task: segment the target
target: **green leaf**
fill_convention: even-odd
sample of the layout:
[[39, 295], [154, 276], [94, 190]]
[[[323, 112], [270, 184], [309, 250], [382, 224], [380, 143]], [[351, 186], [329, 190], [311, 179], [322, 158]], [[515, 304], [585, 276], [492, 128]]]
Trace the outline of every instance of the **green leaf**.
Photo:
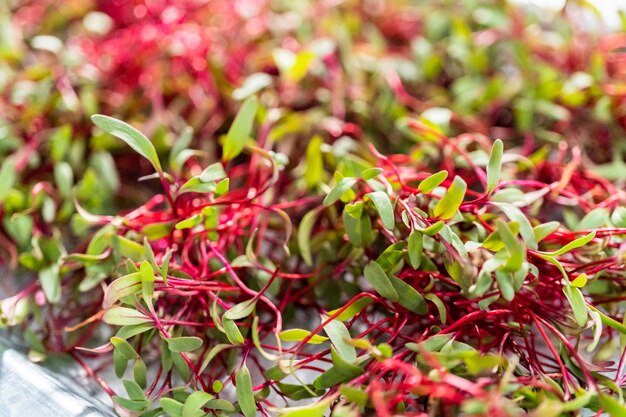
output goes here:
[[[66, 198], [71, 197], [74, 178], [73, 172], [71, 166], [66, 162], [57, 162], [54, 167], [54, 174], [55, 182], [59, 191], [62, 196]], [[3, 184], [2, 179], [2, 173], [0, 169], [0, 184]], [[3, 199], [2, 196], [2, 192], [0, 189], [0, 203]]]
[[71, 143], [72, 131], [72, 124], [64, 124], [55, 130], [50, 136], [48, 140], [50, 152], [50, 155], [55, 163], [63, 160], [69, 148]]
[[447, 178], [448, 172], [443, 170], [429, 176], [425, 179], [419, 184], [418, 189], [421, 193], [427, 194], [434, 190], [437, 187]]
[[163, 410], [167, 413], [168, 417], [182, 417], [183, 404], [171, 398], [167, 397], [160, 397], [160, 405]]
[[244, 338], [234, 321], [226, 319], [223, 320], [224, 331], [227, 337], [230, 342], [236, 345], [240, 345], [244, 343]]
[[119, 278], [114, 281], [106, 288], [102, 304], [103, 308], [109, 308], [122, 298], [138, 291], [142, 288], [141, 279], [141, 272], [134, 272]]
[[609, 211], [605, 208], [597, 208], [588, 212], [579, 222], [574, 229], [576, 231], [587, 230], [601, 228], [609, 222]]
[[201, 182], [205, 183], [222, 180], [222, 179], [226, 178], [227, 175], [221, 163], [217, 162], [212, 164], [203, 170], [202, 172], [198, 177]]
[[533, 232], [536, 242], [540, 242], [550, 235], [560, 227], [560, 223], [556, 221], [552, 221], [547, 223], [541, 224], [533, 228]]
[[113, 246], [118, 249], [120, 254], [125, 257], [129, 258], [134, 261], [138, 261], [143, 259], [144, 255], [144, 249], [143, 245], [122, 236], [113, 236]]
[[144, 393], [140, 386], [134, 381], [126, 379], [122, 381], [126, 391], [130, 399], [136, 401], [145, 400], [146, 398]]
[[579, 393], [578, 397], [569, 401], [565, 402], [561, 404], [561, 412], [576, 412], [582, 409], [589, 403], [591, 399], [595, 397], [596, 393], [589, 391], [583, 391]]
[[146, 303], [151, 304], [152, 297], [154, 292], [154, 283], [155, 277], [153, 268], [149, 261], [143, 261], [140, 266], [140, 272], [142, 287], [142, 294], [144, 299]]
[[600, 403], [605, 412], [606, 412], [612, 417], [622, 417], [626, 416], [626, 406], [622, 403], [612, 396], [603, 393], [599, 393]]
[[574, 287], [570, 285], [563, 286], [563, 290], [568, 300], [574, 314], [575, 319], [578, 325], [582, 327], [585, 326], [588, 320], [588, 313], [586, 303], [584, 298], [579, 288]]
[[601, 323], [612, 328], [616, 330], [626, 336], [626, 326], [623, 324], [611, 318], [595, 308], [589, 305], [589, 309], [600, 315]]
[[219, 197], [226, 194], [229, 190], [230, 182], [230, 178], [226, 178], [217, 183], [215, 187], [214, 194], [215, 197]]
[[142, 411], [150, 405], [150, 401], [146, 400], [130, 400], [119, 396], [115, 396], [111, 399], [120, 406], [129, 411], [138, 411], [138, 412]]
[[571, 283], [571, 285], [578, 288], [582, 288], [586, 285], [588, 278], [587, 274], [585, 273], [580, 273]]
[[169, 264], [173, 253], [173, 249], [169, 249], [165, 255], [162, 260], [161, 270], [161, 274], [165, 284], [167, 285], [167, 277], [169, 268]]
[[359, 201], [355, 203], [350, 203], [345, 205], [344, 210], [349, 216], [355, 219], [359, 219], [363, 216], [363, 212], [364, 206], [362, 201]]
[[135, 362], [133, 369], [133, 374], [135, 382], [142, 388], [146, 388], [147, 384], [147, 369], [144, 361], [139, 357]]
[[187, 125], [181, 132], [178, 138], [174, 142], [171, 148], [169, 156], [169, 165], [175, 172], [179, 172], [182, 164], [186, 159], [180, 161], [179, 156], [185, 151], [189, 151], [188, 147], [191, 143], [193, 139], [193, 128]]
[[372, 167], [374, 168], [369, 168], [363, 171], [360, 176], [363, 180], [367, 181], [376, 177], [382, 173], [384, 169], [376, 167]]
[[112, 337], [110, 340], [114, 346], [116, 350], [118, 350], [122, 358], [129, 360], [134, 359], [138, 357], [138, 355], [134, 348], [124, 339], [117, 337]]
[[[346, 321], [351, 319], [374, 301], [370, 296], [366, 296], [358, 299], [336, 317], [337, 320]], [[334, 314], [341, 309], [337, 309], [326, 312], [328, 313], [325, 313], [329, 316], [335, 315]]]
[[322, 400], [312, 405], [297, 407], [284, 408], [279, 411], [279, 417], [323, 417], [330, 406], [331, 402], [330, 400]]
[[513, 300], [515, 295], [515, 291], [513, 286], [513, 282], [512, 275], [509, 273], [501, 271], [496, 271], [496, 281], [500, 290], [502, 297], [509, 302]]
[[420, 232], [413, 230], [410, 234], [408, 238], [408, 251], [409, 261], [413, 269], [418, 269], [420, 265], [423, 252], [423, 236]]
[[323, 169], [323, 156], [321, 148], [324, 142], [322, 138], [316, 135], [308, 142], [306, 153], [306, 160], [305, 179], [308, 189], [317, 186], [322, 181]]
[[432, 293], [426, 293], [428, 294], [424, 294], [424, 297], [435, 304], [436, 308], [437, 307], [440, 318], [440, 320], [442, 324], [446, 324], [447, 320], [447, 311], [443, 302], [436, 294]]
[[437, 204], [434, 209], [434, 216], [443, 219], [450, 219], [455, 215], [460, 206], [463, 201], [467, 187], [465, 181], [460, 177], [456, 175], [451, 185], [441, 200]]
[[320, 212], [319, 210], [311, 210], [303, 216], [302, 220], [299, 225], [297, 236], [298, 245], [300, 250], [301, 255], [303, 259], [308, 266], [312, 266], [311, 241], [311, 234], [315, 223]]
[[39, 271], [39, 281], [46, 298], [52, 305], [59, 302], [61, 298], [61, 281], [59, 273], [59, 264], [54, 264]]
[[556, 251], [550, 252], [542, 252], [543, 254], [554, 257], [562, 255], [572, 250], [583, 246], [588, 243], [595, 238], [595, 230], [586, 235], [571, 242], [560, 249]]
[[512, 230], [507, 223], [499, 219], [497, 223], [497, 229], [500, 237], [509, 254], [509, 257], [502, 269], [505, 271], [512, 272], [519, 270], [525, 258], [525, 249], [514, 235]]
[[182, 410], [182, 417], [188, 417], [203, 416], [204, 414], [201, 409], [209, 400], [213, 399], [213, 395], [203, 391], [195, 391], [185, 400], [184, 406]]
[[[301, 341], [310, 335], [311, 335], [311, 332], [301, 329], [288, 329], [280, 332], [279, 336], [281, 340], [291, 342], [297, 342]], [[313, 344], [319, 344], [323, 343], [329, 339], [327, 337], [315, 334], [306, 343]]]
[[331, 190], [325, 198], [323, 202], [324, 206], [329, 206], [333, 204], [340, 199], [343, 194], [355, 184], [356, 184], [358, 180], [352, 177], [345, 177], [340, 180]]
[[120, 328], [115, 336], [123, 339], [127, 339], [134, 336], [145, 332], [154, 328], [154, 323], [142, 323], [144, 324], [124, 326]]
[[444, 227], [446, 223], [442, 221], [438, 221], [432, 225], [420, 231], [424, 234], [428, 236], [433, 236], [440, 232]]
[[344, 385], [339, 388], [341, 394], [345, 397], [351, 402], [360, 406], [361, 407], [365, 407], [369, 399], [369, 394], [362, 389]]
[[399, 300], [399, 296], [389, 278], [381, 266], [375, 261], [370, 261], [364, 269], [364, 274], [366, 279], [380, 295], [393, 302], [397, 302]]
[[172, 358], [172, 362], [178, 373], [185, 382], [189, 381], [190, 377], [190, 371], [188, 363], [183, 358], [181, 353], [173, 353], [171, 357]]
[[218, 393], [220, 393], [223, 389], [223, 382], [219, 380], [214, 380], [212, 387], [213, 392]]
[[20, 247], [27, 247], [33, 236], [33, 227], [34, 225], [33, 218], [29, 215], [25, 213], [16, 213], [11, 216], [5, 216], [3, 223], [5, 229]]
[[241, 86], [237, 88], [233, 91], [232, 96], [235, 100], [242, 100], [252, 95], [257, 93], [264, 88], [272, 84], [272, 78], [269, 74], [260, 72], [262, 73], [254, 73], [248, 76], [243, 82]]
[[610, 218], [611, 222], [615, 227], [626, 228], [626, 207], [624, 207], [620, 206], [615, 209]]
[[295, 55], [295, 60], [286, 73], [286, 77], [293, 82], [297, 82], [306, 76], [307, 73], [316, 56], [312, 51], [306, 51], [306, 50], [299, 53]]
[[[277, 365], [270, 368], [263, 373], [264, 377], [268, 380], [277, 381], [279, 381], [285, 378], [288, 374], [283, 371], [280, 366]], [[290, 373], [294, 372], [290, 368], [289, 373]]]
[[492, 147], [490, 156], [486, 171], [487, 175], [487, 187], [486, 192], [489, 193], [495, 189], [499, 182], [500, 178], [502, 161], [503, 153], [503, 142], [498, 138], [494, 143]]
[[153, 320], [148, 317], [134, 309], [123, 307], [115, 307], [110, 309], [104, 314], [103, 319], [104, 322], [111, 325], [118, 325], [120, 326], [127, 325], [139, 324], [151, 322]]
[[389, 230], [393, 230], [395, 226], [395, 219], [393, 206], [391, 201], [389, 197], [385, 192], [380, 191], [376, 191], [367, 194], [372, 200], [378, 212], [383, 224], [385, 228]]
[[157, 172], [162, 173], [162, 168], [155, 149], [153, 145], [147, 137], [131, 125], [108, 116], [97, 114], [90, 117], [94, 124], [106, 132], [122, 140], [151, 163]]
[[428, 311], [428, 307], [422, 295], [413, 287], [404, 281], [394, 276], [390, 277], [391, 282], [399, 296], [398, 303], [407, 309], [417, 314], [422, 315], [426, 314]]
[[[157, 264], [156, 261], [154, 252], [149, 242], [148, 238], [144, 236], [143, 242], [144, 252], [144, 256], [147, 260], [152, 268], [153, 274], [154, 276], [154, 271], [156, 271], [160, 272], [160, 269]], [[141, 264], [139, 270], [140, 272], [141, 270]]]
[[225, 319], [232, 320], [238, 320], [249, 316], [252, 312], [256, 304], [256, 299], [250, 299], [235, 305], [225, 312], [223, 316]]
[[235, 378], [236, 386], [236, 395], [238, 402], [240, 408], [245, 417], [255, 417], [257, 413], [257, 410], [254, 398], [250, 373], [245, 364], [236, 372]]
[[226, 400], [222, 399], [211, 399], [205, 406], [210, 409], [218, 410], [222, 410], [228, 412], [234, 412], [235, 408], [232, 403]]
[[439, 335], [434, 335], [423, 341], [419, 343], [406, 343], [406, 348], [417, 353], [428, 352], [438, 352], [453, 338], [453, 334], [441, 334]]
[[316, 389], [326, 389], [337, 385], [343, 382], [351, 380], [363, 373], [363, 369], [344, 360], [341, 356], [337, 354], [335, 348], [331, 347], [333, 366], [320, 375], [314, 380], [313, 384]]
[[519, 232], [527, 246], [531, 249], [537, 249], [537, 243], [535, 240], [533, 229], [528, 219], [520, 209], [510, 204], [506, 203], [491, 203], [495, 206], [499, 208], [512, 221], [519, 223], [520, 228]]
[[0, 168], [0, 204], [5, 200], [12, 188], [15, 183], [16, 178], [16, 174], [15, 165], [13, 158], [6, 158], [2, 164]]
[[331, 321], [326, 325], [324, 326], [324, 330], [329, 337], [332, 343], [340, 356], [349, 363], [353, 363], [357, 360], [356, 349], [345, 340], [351, 340], [351, 336], [346, 326], [342, 321], [336, 319]]
[[347, 209], [349, 206], [348, 204], [344, 209], [342, 216], [344, 227], [349, 240], [352, 245], [356, 247], [362, 247], [364, 243], [363, 240], [363, 220], [366, 219], [369, 221], [369, 217], [365, 216], [357, 218], [349, 214]]
[[225, 350], [234, 347], [229, 344], [218, 344], [211, 349], [206, 356], [203, 361], [199, 370], [198, 369], [198, 374], [202, 374], [202, 373], [207, 367], [214, 358], [220, 353]]
[[190, 229], [198, 225], [202, 222], [202, 217], [198, 214], [194, 214], [194, 215], [177, 223], [175, 226], [176, 230]]
[[279, 382], [278, 381], [275, 385], [280, 391], [282, 395], [283, 395], [291, 400], [298, 401], [304, 399], [313, 398], [318, 397], [325, 392], [322, 390], [318, 390], [311, 384], [299, 385], [301, 384], [290, 384]]
[[165, 340], [161, 338], [161, 359], [160, 357], [161, 366], [163, 370], [163, 372], [168, 372], [171, 370], [173, 361], [172, 357], [172, 353], [169, 349]]
[[209, 193], [214, 192], [216, 188], [216, 184], [213, 182], [203, 182], [197, 177], [192, 177], [181, 186], [178, 190], [178, 195], [192, 192], [197, 193]]
[[169, 339], [165, 339], [168, 345], [169, 349], [173, 352], [191, 352], [196, 350], [202, 347], [203, 341], [199, 337], [191, 336], [186, 337], [174, 337]]
[[256, 113], [257, 113], [258, 103], [256, 96], [251, 96], [244, 101], [228, 132], [224, 143], [223, 154], [223, 161], [230, 161], [239, 155], [244, 148], [247, 141], [251, 134]]
[[126, 370], [128, 362], [128, 360], [123, 357], [119, 350], [114, 350], [113, 355], [114, 363], [114, 367], [115, 373], [118, 378], [122, 378]]

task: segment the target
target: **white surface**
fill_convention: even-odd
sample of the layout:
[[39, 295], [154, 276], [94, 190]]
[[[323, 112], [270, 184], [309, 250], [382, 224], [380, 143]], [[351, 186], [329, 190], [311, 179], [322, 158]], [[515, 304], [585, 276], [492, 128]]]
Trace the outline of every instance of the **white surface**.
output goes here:
[[42, 368], [32, 363], [20, 353], [11, 349], [0, 351], [0, 417], [96, 417], [113, 416], [108, 412], [100, 409], [61, 383]]

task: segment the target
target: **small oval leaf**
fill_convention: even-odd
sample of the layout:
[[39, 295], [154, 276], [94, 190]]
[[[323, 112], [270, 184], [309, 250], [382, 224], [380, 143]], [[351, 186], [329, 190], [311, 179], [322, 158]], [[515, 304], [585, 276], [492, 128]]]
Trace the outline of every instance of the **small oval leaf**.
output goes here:
[[129, 124], [108, 116], [97, 114], [90, 117], [94, 124], [106, 132], [122, 140], [151, 163], [157, 172], [162, 173], [162, 168], [155, 149], [153, 145], [145, 135]]
[[121, 325], [119, 326], [138, 324], [152, 322], [152, 320], [148, 317], [136, 310], [130, 308], [124, 307], [115, 307], [110, 309], [104, 314], [103, 319], [104, 322], [111, 325]]
[[380, 295], [388, 299], [393, 302], [397, 302], [399, 300], [399, 296], [386, 273], [378, 263], [374, 261], [371, 261], [364, 269], [364, 274], [366, 279]]
[[442, 170], [428, 177], [421, 182], [418, 187], [419, 191], [425, 194], [429, 193], [442, 183], [448, 176], [448, 172], [443, 170]]
[[0, 168], [0, 203], [2, 203], [8, 195], [12, 188], [15, 182], [16, 178], [15, 164], [13, 158], [6, 158], [2, 164]]
[[173, 352], [190, 352], [194, 351], [198, 349], [202, 346], [203, 342], [200, 338], [192, 336], [188, 337], [177, 337], [166, 339], [169, 349]]
[[408, 238], [408, 251], [409, 261], [414, 270], [420, 267], [423, 250], [423, 237], [422, 233], [416, 231], [412, 231]]
[[[288, 329], [280, 332], [279, 336], [281, 340], [291, 342], [297, 342], [301, 341], [311, 335], [311, 332], [301, 329]], [[313, 344], [319, 344], [323, 343], [328, 340], [328, 338], [320, 335], [314, 334], [306, 343]]]
[[154, 291], [154, 283], [155, 277], [153, 268], [149, 261], [143, 261], [140, 266], [140, 272], [142, 288], [142, 294], [145, 302], [150, 304]]
[[182, 411], [182, 417], [195, 417], [199, 411], [201, 416], [205, 414], [200, 410], [207, 402], [213, 399], [213, 395], [203, 391], [195, 391], [187, 398], [184, 404]]
[[325, 198], [323, 202], [324, 206], [329, 206], [333, 204], [340, 199], [343, 194], [355, 184], [356, 184], [357, 180], [356, 178], [349, 177], [345, 177], [340, 180], [331, 190]]
[[423, 315], [428, 312], [428, 307], [422, 295], [414, 288], [409, 284], [399, 278], [392, 276], [390, 278], [393, 285], [399, 296], [398, 303], [405, 308], [417, 314]]
[[489, 161], [487, 167], [487, 187], [486, 192], [489, 193], [495, 189], [499, 182], [500, 178], [502, 161], [503, 153], [503, 142], [498, 138], [494, 143], [492, 147]]
[[378, 212], [383, 224], [385, 228], [389, 230], [393, 230], [395, 226], [395, 222], [394, 211], [392, 203], [388, 195], [384, 192], [381, 191], [371, 192], [372, 193], [367, 194], [372, 200]]
[[[342, 321], [346, 321], [351, 319], [374, 301], [370, 296], [366, 296], [356, 300], [356, 301], [351, 304], [335, 318]], [[336, 309], [325, 313], [329, 316], [335, 315], [334, 314], [341, 309]]]
[[346, 342], [352, 338], [346, 326], [342, 321], [336, 319], [329, 322], [324, 328], [324, 330], [329, 337], [337, 352], [345, 360], [350, 363], [354, 363], [357, 358], [355, 347]]
[[299, 225], [297, 236], [298, 244], [300, 251], [302, 257], [306, 264], [310, 266], [312, 265], [311, 242], [311, 236], [312, 230], [320, 210], [313, 210], [304, 215]]
[[117, 337], [112, 337], [110, 340], [111, 342], [122, 357], [127, 360], [135, 359], [138, 356], [134, 348], [124, 339]]
[[252, 96], [244, 101], [228, 132], [224, 143], [223, 158], [224, 161], [230, 161], [240, 154], [244, 148], [246, 142], [250, 136], [252, 131], [255, 116], [257, 111], [258, 103], [256, 96]]
[[225, 312], [223, 316], [225, 319], [232, 320], [238, 320], [247, 317], [253, 310], [256, 304], [256, 299], [250, 299], [235, 305]]
[[451, 185], [441, 200], [437, 204], [434, 209], [434, 216], [443, 219], [450, 219], [455, 215], [460, 206], [463, 201], [467, 187], [467, 185], [461, 177], [457, 176], [454, 179]]
[[250, 373], [245, 364], [236, 373], [235, 377], [236, 387], [236, 395], [238, 402], [240, 408], [245, 417], [255, 417], [257, 413], [257, 410], [254, 398]]

